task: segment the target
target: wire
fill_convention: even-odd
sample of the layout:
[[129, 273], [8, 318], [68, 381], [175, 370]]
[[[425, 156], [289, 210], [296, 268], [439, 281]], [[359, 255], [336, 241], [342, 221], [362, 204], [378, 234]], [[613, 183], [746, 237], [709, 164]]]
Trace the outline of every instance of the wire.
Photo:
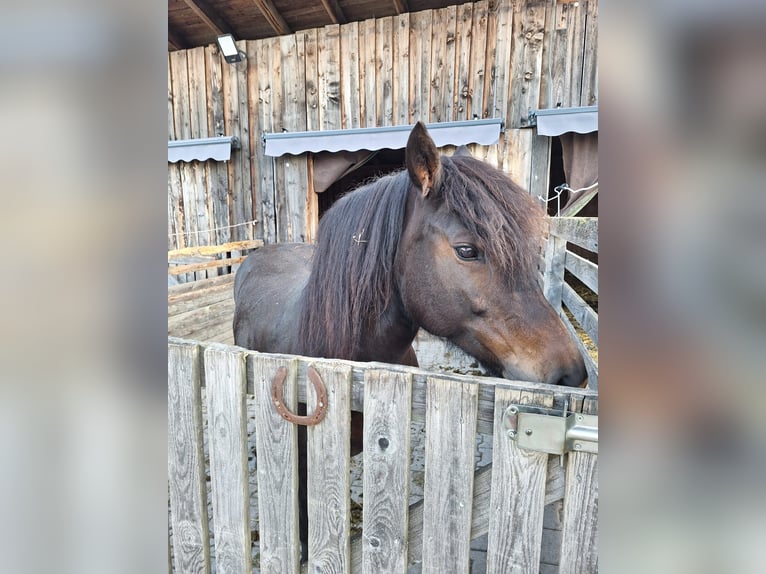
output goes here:
[[245, 222], [228, 226], [212, 228], [206, 230], [188, 231], [173, 233], [169, 234], [169, 237], [175, 237], [181, 235], [193, 235], [212, 232], [227, 229], [248, 225], [255, 225], [259, 220], [252, 220]]

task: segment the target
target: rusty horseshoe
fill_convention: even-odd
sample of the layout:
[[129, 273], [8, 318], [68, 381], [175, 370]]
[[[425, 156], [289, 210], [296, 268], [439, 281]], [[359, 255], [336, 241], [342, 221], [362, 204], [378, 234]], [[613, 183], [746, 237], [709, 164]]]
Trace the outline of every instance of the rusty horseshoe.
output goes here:
[[273, 380], [272, 387], [272, 400], [278, 413], [286, 420], [291, 423], [299, 425], [312, 426], [317, 424], [323, 420], [327, 411], [327, 393], [324, 384], [314, 366], [309, 366], [307, 371], [308, 377], [312, 384], [316, 393], [317, 399], [317, 407], [311, 415], [303, 416], [297, 415], [291, 412], [284, 403], [283, 396], [283, 387], [287, 374], [287, 370], [284, 366], [279, 368]]

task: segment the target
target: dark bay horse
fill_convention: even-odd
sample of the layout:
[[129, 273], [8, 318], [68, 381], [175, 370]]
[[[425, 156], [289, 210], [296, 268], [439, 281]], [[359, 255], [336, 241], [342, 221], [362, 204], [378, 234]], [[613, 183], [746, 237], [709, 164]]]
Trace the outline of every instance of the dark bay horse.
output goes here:
[[543, 212], [531, 198], [498, 169], [474, 158], [458, 154], [442, 158], [424, 125], [419, 122], [411, 131], [406, 148], [406, 170], [377, 179], [339, 199], [320, 221], [317, 246], [302, 244], [267, 245], [253, 252], [240, 267], [235, 282], [234, 332], [236, 345], [259, 351], [362, 361], [374, 361], [418, 365], [411, 344], [420, 327], [452, 342], [480, 361], [490, 373], [507, 378], [573, 386], [583, 385], [586, 375], [583, 359], [559, 317], [543, 296], [536, 263], [539, 258]]

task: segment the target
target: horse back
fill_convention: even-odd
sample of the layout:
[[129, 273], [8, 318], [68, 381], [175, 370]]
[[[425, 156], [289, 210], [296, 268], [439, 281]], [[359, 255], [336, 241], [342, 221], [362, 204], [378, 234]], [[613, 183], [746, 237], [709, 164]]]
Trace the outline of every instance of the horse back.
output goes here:
[[236, 273], [234, 288], [235, 308], [233, 325], [235, 344], [253, 350], [275, 353], [297, 353], [297, 332], [302, 293], [310, 274], [314, 246], [307, 244], [275, 244], [261, 247], [249, 255]]

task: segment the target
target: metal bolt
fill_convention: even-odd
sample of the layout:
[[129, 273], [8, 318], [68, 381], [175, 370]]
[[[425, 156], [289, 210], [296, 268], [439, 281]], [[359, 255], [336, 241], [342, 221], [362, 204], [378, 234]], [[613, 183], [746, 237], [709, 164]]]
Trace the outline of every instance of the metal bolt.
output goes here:
[[531, 436], [533, 434], [533, 430], [531, 429], [526, 429], [525, 433], [527, 436]]
[[514, 439], [516, 436], [516, 431], [515, 431], [511, 429], [507, 431], [507, 436], [512, 439]]
[[519, 413], [518, 412], [518, 408], [514, 406], [512, 407], [510, 407], [509, 412], [513, 414]]
[[582, 446], [580, 443], [575, 443], [575, 445], [574, 445], [576, 450], [581, 450]]
[[583, 421], [583, 417], [582, 415], [578, 415], [577, 414], [576, 419], [578, 422], [582, 422]]

